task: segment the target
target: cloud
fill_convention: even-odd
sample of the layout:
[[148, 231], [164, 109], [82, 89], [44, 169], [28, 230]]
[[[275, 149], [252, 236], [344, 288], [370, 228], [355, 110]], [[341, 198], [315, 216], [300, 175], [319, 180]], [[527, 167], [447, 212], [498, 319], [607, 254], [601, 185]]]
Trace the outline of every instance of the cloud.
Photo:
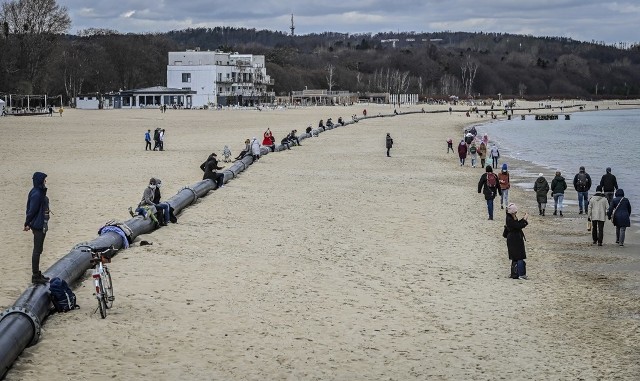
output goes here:
[[343, 0], [336, 2], [301, 0], [245, 0], [241, 3], [230, 1], [191, 0], [187, 1], [145, 0], [133, 0], [117, 2], [92, 2], [88, 8], [86, 0], [58, 0], [59, 4], [68, 8], [72, 21], [72, 33], [85, 28], [109, 28], [125, 33], [162, 32], [187, 28], [225, 26], [243, 27], [288, 32], [292, 12], [297, 34], [319, 33], [327, 31], [350, 33], [372, 33], [396, 31], [433, 32], [445, 31], [494, 32], [525, 34], [540, 36], [561, 36], [588, 41], [594, 40], [609, 42], [627, 41], [640, 42], [640, 33], [635, 25], [640, 15], [640, 5], [632, 1], [604, 3], [600, 0], [542, 0], [523, 2], [508, 0], [383, 0]]

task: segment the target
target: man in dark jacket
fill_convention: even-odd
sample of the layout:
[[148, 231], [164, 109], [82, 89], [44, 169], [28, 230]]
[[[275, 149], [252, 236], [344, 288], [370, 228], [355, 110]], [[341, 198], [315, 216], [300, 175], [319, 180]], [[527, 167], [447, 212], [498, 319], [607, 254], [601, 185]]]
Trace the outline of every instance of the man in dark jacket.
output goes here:
[[29, 193], [26, 208], [26, 217], [23, 230], [27, 231], [31, 230], [34, 237], [34, 246], [32, 254], [32, 283], [37, 284], [44, 284], [49, 281], [49, 278], [43, 275], [39, 268], [40, 257], [42, 253], [44, 240], [48, 229], [48, 222], [50, 213], [49, 208], [49, 200], [47, 196], [46, 180], [47, 174], [40, 172], [35, 172], [32, 177], [33, 183], [33, 187]]
[[478, 193], [483, 193], [487, 204], [488, 214], [489, 217], [488, 220], [493, 220], [493, 201], [497, 194], [502, 195], [502, 191], [499, 185], [498, 177], [493, 171], [492, 166], [488, 165], [485, 167], [486, 172], [481, 177], [478, 184]]
[[524, 260], [526, 259], [526, 253], [524, 241], [524, 234], [522, 230], [528, 225], [528, 215], [526, 212], [521, 220], [517, 218], [517, 207], [514, 203], [510, 203], [507, 208], [506, 217], [507, 245], [509, 258], [512, 262], [512, 278], [517, 279], [528, 279], [526, 273], [526, 264]]
[[214, 153], [212, 153], [205, 162], [201, 164], [200, 168], [204, 171], [203, 180], [208, 179], [213, 180], [216, 185], [216, 189], [224, 188], [224, 176], [222, 173], [218, 173], [217, 170], [223, 169], [224, 166], [220, 167], [218, 166], [217, 155]]
[[562, 175], [560, 170], [557, 170], [551, 184], [551, 188], [552, 196], [554, 200], [554, 211], [553, 215], [557, 215], [558, 209], [560, 216], [563, 216], [563, 205], [564, 193], [567, 187], [566, 181]]
[[618, 187], [616, 176], [611, 173], [611, 169], [609, 166], [606, 170], [606, 174], [602, 176], [600, 184], [603, 188], [603, 191], [610, 205], [613, 198], [614, 194]]
[[587, 211], [589, 201], [588, 200], [588, 192], [590, 189], [592, 182], [589, 174], [585, 172], [585, 167], [581, 166], [578, 173], [575, 176], [573, 182], [574, 187], [578, 194], [579, 214]]

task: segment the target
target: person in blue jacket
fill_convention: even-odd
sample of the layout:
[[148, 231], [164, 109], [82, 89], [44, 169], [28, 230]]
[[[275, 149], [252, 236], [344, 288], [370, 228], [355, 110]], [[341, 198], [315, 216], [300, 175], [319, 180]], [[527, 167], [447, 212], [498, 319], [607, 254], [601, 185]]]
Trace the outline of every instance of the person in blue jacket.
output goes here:
[[44, 241], [48, 228], [48, 222], [50, 213], [49, 206], [49, 200], [47, 196], [46, 180], [47, 174], [40, 172], [35, 172], [32, 177], [33, 181], [33, 187], [29, 192], [26, 209], [26, 217], [23, 230], [27, 231], [31, 230], [34, 237], [34, 245], [32, 255], [32, 283], [37, 284], [46, 284], [50, 279], [42, 274], [39, 267], [40, 257], [42, 253]]
[[630, 225], [631, 205], [629, 199], [625, 197], [623, 189], [618, 189], [615, 194], [615, 197], [612, 201], [607, 213], [607, 217], [611, 220], [616, 228], [616, 243], [620, 246], [624, 246], [626, 228], [631, 226]]

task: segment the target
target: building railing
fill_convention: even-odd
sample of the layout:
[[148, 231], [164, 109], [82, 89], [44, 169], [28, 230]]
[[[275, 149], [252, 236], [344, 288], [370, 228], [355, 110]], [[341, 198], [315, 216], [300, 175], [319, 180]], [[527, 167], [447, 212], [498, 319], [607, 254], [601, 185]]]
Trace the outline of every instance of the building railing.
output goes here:
[[346, 91], [339, 91], [317, 90], [303, 90], [301, 91], [292, 91], [292, 96], [296, 96], [300, 97], [301, 96], [305, 97], [318, 96], [349, 96], [350, 92]]
[[275, 96], [275, 92], [264, 92], [238, 91], [223, 91], [225, 92], [220, 92], [215, 95], [220, 96], [233, 96], [254, 97]]

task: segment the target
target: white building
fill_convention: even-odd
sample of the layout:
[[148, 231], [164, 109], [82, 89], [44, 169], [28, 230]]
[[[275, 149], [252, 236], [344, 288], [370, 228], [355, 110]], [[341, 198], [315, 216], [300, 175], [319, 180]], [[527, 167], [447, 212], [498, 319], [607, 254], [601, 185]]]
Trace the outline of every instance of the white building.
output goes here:
[[194, 91], [195, 93], [192, 97], [192, 107], [196, 108], [208, 105], [233, 105], [250, 106], [265, 102], [270, 102], [274, 94], [267, 91], [267, 85], [273, 85], [273, 81], [266, 73], [265, 59], [263, 55], [242, 54], [213, 51], [188, 50], [184, 52], [168, 52], [167, 87]]

